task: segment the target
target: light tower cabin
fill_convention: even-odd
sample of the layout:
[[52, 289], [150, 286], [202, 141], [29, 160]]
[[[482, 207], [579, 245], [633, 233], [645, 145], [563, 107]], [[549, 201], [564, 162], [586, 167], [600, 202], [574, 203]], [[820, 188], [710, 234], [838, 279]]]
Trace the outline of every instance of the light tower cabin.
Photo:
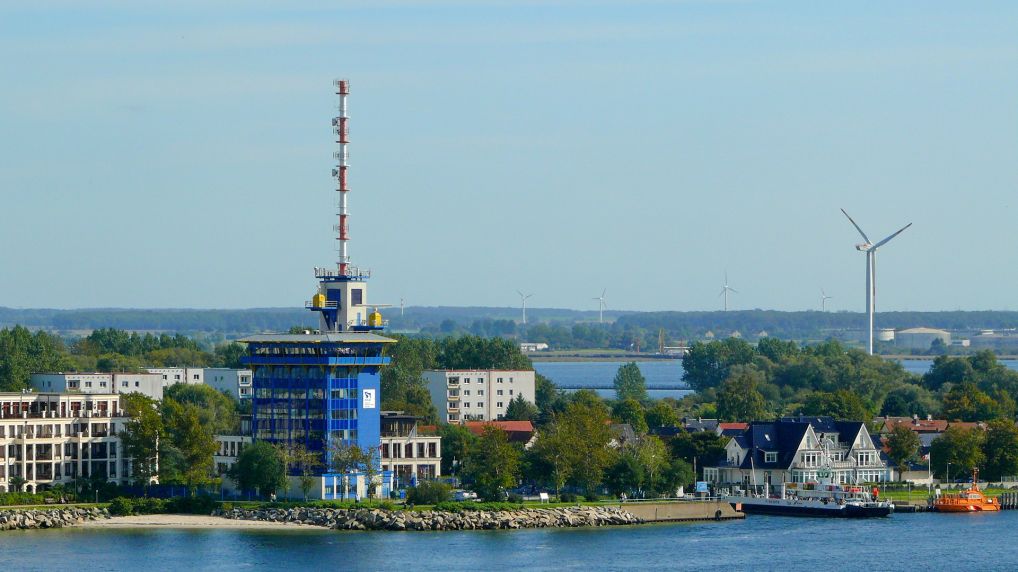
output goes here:
[[[374, 494], [387, 496], [391, 487], [391, 471], [380, 472], [380, 368], [389, 364], [390, 358], [383, 356], [384, 347], [396, 341], [376, 334], [386, 326], [380, 313], [367, 305], [367, 281], [371, 274], [351, 266], [348, 252], [347, 171], [347, 110], [348, 80], [337, 80], [335, 84], [339, 98], [339, 116], [332, 120], [340, 150], [334, 154], [338, 164], [332, 171], [337, 183], [339, 211], [338, 238], [339, 259], [335, 270], [316, 268], [315, 275], [319, 282], [317, 290], [305, 307], [320, 314], [320, 330], [315, 333], [253, 336], [240, 341], [248, 343], [248, 355], [243, 361], [253, 371], [252, 438], [288, 448], [300, 445], [318, 457], [313, 470], [317, 484], [310, 496], [322, 499], [363, 498], [369, 493], [363, 468], [341, 474], [334, 470], [333, 454], [337, 447], [355, 446], [375, 454], [371, 464], [382, 479]], [[291, 495], [303, 495], [296, 485], [297, 479], [291, 478]], [[290, 477], [299, 476], [299, 470], [293, 468]]]

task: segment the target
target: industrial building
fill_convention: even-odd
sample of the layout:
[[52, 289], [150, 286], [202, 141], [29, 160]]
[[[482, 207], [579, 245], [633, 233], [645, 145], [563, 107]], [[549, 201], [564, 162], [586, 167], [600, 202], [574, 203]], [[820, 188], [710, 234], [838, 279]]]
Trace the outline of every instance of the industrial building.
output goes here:
[[894, 335], [894, 342], [896, 347], [912, 350], [929, 350], [935, 340], [940, 340], [943, 344], [945, 348], [951, 345], [951, 333], [945, 330], [921, 327], [905, 329], [896, 331]]
[[510, 400], [522, 395], [525, 400], [531, 403], [536, 403], [535, 386], [535, 372], [522, 370], [427, 370], [421, 375], [427, 383], [433, 403], [439, 412], [439, 418], [445, 422], [459, 424], [465, 421], [490, 421], [502, 419], [506, 413]]
[[127, 484], [131, 475], [131, 462], [127, 459], [119, 435], [130, 419], [120, 410], [120, 396], [107, 391], [103, 393], [78, 394], [42, 392], [18, 392], [0, 393], [0, 492], [11, 492], [18, 489], [24, 492], [39, 492], [58, 484], [71, 485], [77, 478], [102, 479], [114, 483]]

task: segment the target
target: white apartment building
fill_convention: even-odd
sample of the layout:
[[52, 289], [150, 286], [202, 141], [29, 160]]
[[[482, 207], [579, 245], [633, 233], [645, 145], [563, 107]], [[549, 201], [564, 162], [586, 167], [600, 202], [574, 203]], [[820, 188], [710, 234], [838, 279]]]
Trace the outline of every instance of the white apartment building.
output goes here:
[[414, 480], [418, 482], [437, 478], [441, 475], [441, 437], [437, 435], [426, 435], [419, 433], [417, 419], [413, 416], [398, 412], [382, 411], [380, 421], [381, 426], [379, 454], [382, 471], [392, 471], [397, 486], [403, 488], [411, 486]]
[[130, 476], [130, 460], [124, 457], [124, 451], [118, 435], [129, 419], [120, 409], [119, 396], [111, 393], [84, 394], [19, 392], [0, 392], [0, 492], [12, 492], [21, 479], [21, 491], [38, 492], [59, 484], [72, 484], [77, 477], [85, 478], [100, 475], [110, 482], [127, 484]]
[[58, 373], [40, 373], [32, 374], [30, 380], [33, 389], [40, 392], [70, 393], [81, 394], [140, 393], [157, 400], [162, 399], [164, 385], [159, 375], [150, 373]]
[[204, 368], [146, 368], [147, 373], [158, 374], [162, 377], [164, 390], [168, 386], [179, 383], [200, 384], [204, 382]]
[[498, 420], [503, 418], [510, 402], [521, 394], [525, 400], [536, 404], [535, 389], [535, 372], [520, 370], [428, 370], [423, 373], [423, 378], [427, 381], [432, 400], [439, 412], [440, 419], [448, 423], [460, 423], [471, 420]]
[[252, 379], [253, 375], [251, 370], [244, 369], [214, 368], [206, 368], [204, 371], [204, 383], [214, 388], [219, 391], [224, 391], [230, 394], [235, 398], [239, 400], [248, 399], [252, 398]]

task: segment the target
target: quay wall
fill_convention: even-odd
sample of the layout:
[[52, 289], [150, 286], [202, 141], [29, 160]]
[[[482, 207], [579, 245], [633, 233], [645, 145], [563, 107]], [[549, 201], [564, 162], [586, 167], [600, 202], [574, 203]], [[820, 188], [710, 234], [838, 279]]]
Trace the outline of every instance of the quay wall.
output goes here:
[[65, 508], [61, 509], [6, 509], [0, 510], [0, 531], [53, 528], [58, 528], [80, 524], [86, 521], [101, 520], [110, 518], [108, 510], [104, 508]]
[[665, 522], [738, 519], [745, 517], [744, 513], [735, 510], [730, 503], [721, 501], [694, 501], [692, 502], [631, 502], [618, 505], [620, 509], [632, 514], [645, 522]]

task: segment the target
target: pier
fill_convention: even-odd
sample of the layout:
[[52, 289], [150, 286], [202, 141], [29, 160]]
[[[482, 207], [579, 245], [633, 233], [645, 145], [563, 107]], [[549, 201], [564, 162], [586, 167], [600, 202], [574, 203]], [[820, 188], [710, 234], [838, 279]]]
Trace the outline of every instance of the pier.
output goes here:
[[745, 518], [745, 514], [734, 509], [730, 503], [717, 499], [712, 500], [682, 501], [647, 501], [635, 500], [614, 505], [648, 523], [657, 522], [717, 521]]

